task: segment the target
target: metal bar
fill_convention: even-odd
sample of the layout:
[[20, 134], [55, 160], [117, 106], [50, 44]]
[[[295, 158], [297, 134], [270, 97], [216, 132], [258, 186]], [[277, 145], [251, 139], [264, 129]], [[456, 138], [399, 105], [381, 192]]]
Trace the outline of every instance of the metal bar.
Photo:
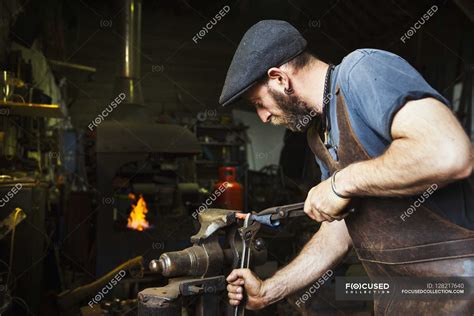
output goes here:
[[[26, 218], [26, 215], [21, 208], [17, 208], [9, 214], [4, 220], [0, 222], [0, 240], [2, 239], [12, 231], [14, 227], [15, 227]], [[14, 215], [18, 212], [16, 211], [19, 210], [17, 215], [16, 216]]]
[[72, 63], [63, 61], [48, 59], [48, 62], [53, 65], [68, 68], [83, 71], [87, 72], [96, 73], [97, 69], [94, 67], [84, 65], [80, 64]]

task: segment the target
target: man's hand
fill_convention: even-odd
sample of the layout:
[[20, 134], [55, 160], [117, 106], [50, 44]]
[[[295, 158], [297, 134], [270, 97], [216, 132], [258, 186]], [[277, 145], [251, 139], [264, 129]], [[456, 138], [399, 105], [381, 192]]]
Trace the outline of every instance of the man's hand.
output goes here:
[[228, 284], [227, 288], [228, 292], [229, 302], [232, 305], [236, 306], [240, 304], [244, 297], [243, 285], [245, 289], [245, 293], [247, 297], [246, 308], [250, 310], [255, 310], [260, 309], [266, 306], [263, 295], [262, 290], [263, 286], [263, 281], [261, 280], [254, 274], [248, 269], [234, 269], [231, 273], [227, 278]]
[[350, 201], [350, 198], [340, 198], [332, 191], [331, 184], [331, 179], [329, 178], [311, 189], [305, 201], [304, 211], [309, 217], [318, 222], [339, 220], [346, 216], [344, 212]]

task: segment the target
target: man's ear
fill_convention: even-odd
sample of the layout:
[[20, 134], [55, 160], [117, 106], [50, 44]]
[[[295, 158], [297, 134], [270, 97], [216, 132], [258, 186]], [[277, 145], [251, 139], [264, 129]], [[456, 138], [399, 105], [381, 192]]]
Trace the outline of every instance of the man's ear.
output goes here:
[[281, 69], [277, 67], [271, 67], [267, 72], [267, 76], [270, 78], [268, 79], [276, 82], [281, 86], [286, 87], [289, 85], [289, 78], [285, 72]]

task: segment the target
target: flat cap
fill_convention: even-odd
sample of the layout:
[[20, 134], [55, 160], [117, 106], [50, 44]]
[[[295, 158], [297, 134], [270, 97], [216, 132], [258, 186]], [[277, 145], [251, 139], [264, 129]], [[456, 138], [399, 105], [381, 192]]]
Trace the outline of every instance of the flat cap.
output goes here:
[[228, 71], [220, 98], [219, 103], [224, 106], [235, 101], [258, 80], [265, 75], [268, 69], [280, 66], [303, 52], [306, 47], [307, 43], [298, 30], [286, 21], [276, 20], [262, 20], [251, 27], [244, 35], [234, 55]]

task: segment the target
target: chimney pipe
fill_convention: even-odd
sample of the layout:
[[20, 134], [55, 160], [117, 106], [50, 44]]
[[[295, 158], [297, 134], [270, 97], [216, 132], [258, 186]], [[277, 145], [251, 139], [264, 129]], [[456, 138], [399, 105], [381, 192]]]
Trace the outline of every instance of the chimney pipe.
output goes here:
[[141, 57], [140, 53], [141, 47], [141, 34], [142, 12], [142, 0], [124, 0], [125, 6], [123, 13], [123, 34], [122, 61], [120, 74], [115, 81], [114, 98], [121, 93], [125, 93], [126, 97], [122, 104], [137, 105], [143, 105], [144, 103], [140, 81], [141, 65]]

